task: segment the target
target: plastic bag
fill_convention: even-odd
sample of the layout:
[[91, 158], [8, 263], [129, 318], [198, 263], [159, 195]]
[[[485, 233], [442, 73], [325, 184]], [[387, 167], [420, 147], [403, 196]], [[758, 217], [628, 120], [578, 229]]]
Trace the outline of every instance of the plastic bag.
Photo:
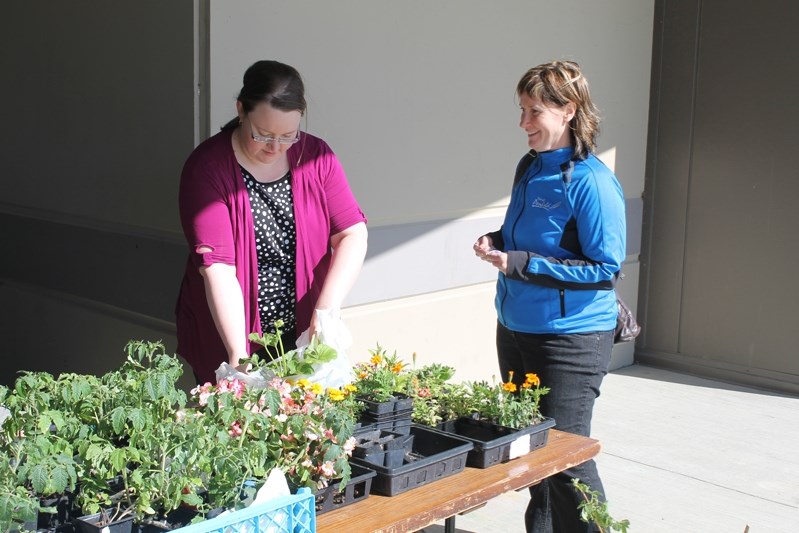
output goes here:
[[[351, 335], [341, 319], [338, 311], [324, 310], [315, 310], [319, 330], [317, 334], [318, 340], [336, 350], [337, 355], [334, 360], [316, 365], [314, 372], [309, 376], [286, 376], [292, 379], [296, 379], [302, 377], [326, 387], [338, 388], [354, 380], [354, 373], [348, 357], [347, 353], [352, 344]], [[224, 379], [237, 379], [254, 388], [265, 388], [269, 382], [275, 377], [274, 373], [267, 369], [248, 373], [242, 372], [227, 363], [223, 362], [215, 372], [217, 381]], [[298, 337], [296, 353], [298, 357], [302, 357], [303, 352], [310, 343], [311, 336], [310, 331], [306, 330]]]
[[[337, 311], [325, 310], [315, 310], [319, 327], [318, 335], [319, 341], [336, 350], [337, 355], [334, 360], [319, 364], [314, 373], [306, 378], [313, 383], [318, 383], [323, 386], [338, 388], [354, 380], [354, 372], [347, 354], [352, 344], [351, 334], [344, 324]], [[298, 353], [310, 343], [310, 332], [307, 330], [300, 335], [297, 341]]]
[[274, 375], [265, 375], [258, 371], [254, 371], [249, 373], [241, 372], [228, 363], [224, 362], [215, 370], [216, 381], [218, 382], [223, 379], [231, 380], [236, 379], [244, 383], [248, 386], [257, 389], [261, 389], [265, 388]]

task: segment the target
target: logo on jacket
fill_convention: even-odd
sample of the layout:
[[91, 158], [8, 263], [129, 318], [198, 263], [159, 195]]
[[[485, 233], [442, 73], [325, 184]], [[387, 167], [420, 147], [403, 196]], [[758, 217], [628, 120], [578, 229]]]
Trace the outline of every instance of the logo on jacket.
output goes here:
[[548, 211], [553, 209], [557, 209], [561, 204], [561, 202], [554, 203], [554, 204], [541, 197], [536, 197], [530, 207], [543, 209]]

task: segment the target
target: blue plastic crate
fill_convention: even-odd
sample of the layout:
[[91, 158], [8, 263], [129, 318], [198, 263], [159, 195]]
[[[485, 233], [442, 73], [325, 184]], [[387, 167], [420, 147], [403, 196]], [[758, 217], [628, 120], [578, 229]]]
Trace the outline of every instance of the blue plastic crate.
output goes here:
[[316, 533], [316, 523], [315, 500], [313, 493], [307, 488], [301, 488], [296, 495], [281, 497], [228, 514], [174, 530], [181, 533]]

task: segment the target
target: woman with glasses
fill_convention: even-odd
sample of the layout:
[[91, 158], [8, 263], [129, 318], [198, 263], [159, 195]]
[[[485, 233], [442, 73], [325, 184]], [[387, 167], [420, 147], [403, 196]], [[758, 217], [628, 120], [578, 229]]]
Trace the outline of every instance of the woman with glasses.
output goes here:
[[[594, 403], [609, 365], [616, 323], [617, 303], [614, 288], [626, 254], [625, 204], [622, 190], [614, 174], [594, 156], [599, 118], [585, 78], [576, 62], [554, 61], [529, 69], [515, 87], [521, 111], [520, 127], [525, 131], [529, 150], [518, 164], [508, 208], [501, 230], [481, 236], [473, 246], [476, 255], [499, 269], [495, 302], [498, 318], [496, 337], [499, 366], [505, 380], [510, 376], [521, 387], [527, 373], [535, 373], [550, 392], [541, 399], [542, 415], [555, 419], [557, 429], [589, 437]], [[551, 477], [531, 489], [531, 500], [525, 515], [527, 532], [572, 532], [597, 531], [596, 526], [580, 521], [578, 507], [583, 498], [571, 485], [571, 478], [577, 478], [602, 495], [603, 488], [593, 460]]]
[[178, 353], [189, 362], [199, 383], [215, 381], [215, 371], [223, 361], [240, 368], [240, 361], [261, 347], [247, 340], [249, 333], [274, 332], [275, 320], [283, 320], [283, 343], [286, 350], [292, 349], [300, 332], [318, 330], [316, 310], [329, 310], [336, 314], [361, 269], [367, 246], [366, 219], [355, 199], [337, 157], [324, 141], [301, 130], [301, 120], [306, 110], [303, 80], [294, 67], [275, 61], [258, 61], [246, 70], [236, 103], [237, 117], [194, 150], [185, 163], [180, 180], [179, 203], [182, 226], [190, 251], [176, 309]]

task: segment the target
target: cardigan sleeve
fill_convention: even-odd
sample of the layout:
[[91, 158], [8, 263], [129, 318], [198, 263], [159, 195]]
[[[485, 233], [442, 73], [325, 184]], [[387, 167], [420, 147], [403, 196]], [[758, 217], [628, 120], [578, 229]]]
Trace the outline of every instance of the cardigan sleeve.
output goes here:
[[[215, 263], [234, 265], [236, 259], [231, 211], [232, 191], [223, 176], [220, 168], [225, 166], [223, 162], [207, 161], [213, 152], [205, 157], [190, 157], [182, 170], [179, 192], [179, 210], [184, 233], [190, 248], [190, 258], [194, 267], [209, 266]], [[211, 250], [203, 253], [198, 251], [204, 246]]]
[[366, 217], [359, 206], [349, 185], [341, 163], [329, 147], [326, 144], [324, 157], [326, 170], [325, 177], [323, 181], [330, 223], [330, 234], [334, 235], [360, 222], [366, 222]]

